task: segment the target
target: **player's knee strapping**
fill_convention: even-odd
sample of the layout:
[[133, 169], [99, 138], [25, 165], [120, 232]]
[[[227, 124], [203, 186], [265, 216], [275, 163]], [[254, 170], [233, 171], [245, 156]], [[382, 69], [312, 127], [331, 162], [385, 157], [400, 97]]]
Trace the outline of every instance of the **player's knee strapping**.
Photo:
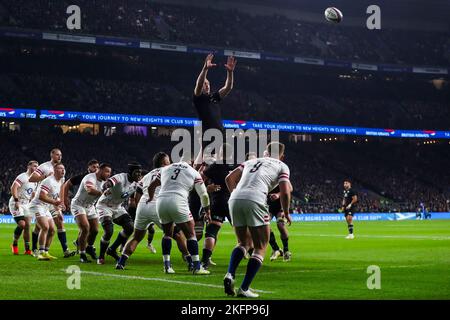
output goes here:
[[216, 224], [212, 223], [211, 223], [207, 225], [205, 231], [205, 238], [214, 238], [214, 240], [217, 240], [217, 235], [221, 227]]
[[204, 223], [202, 220], [202, 222], [197, 224], [197, 222], [194, 228], [195, 230], [196, 236], [198, 241], [202, 239], [203, 235]]
[[103, 233], [102, 240], [105, 242], [109, 242], [113, 234], [114, 230], [113, 223], [111, 220], [107, 219], [102, 222], [102, 226], [104, 230], [104, 235]]
[[276, 221], [277, 223], [277, 224], [281, 225], [285, 225], [285, 221], [283, 217], [278, 217]]

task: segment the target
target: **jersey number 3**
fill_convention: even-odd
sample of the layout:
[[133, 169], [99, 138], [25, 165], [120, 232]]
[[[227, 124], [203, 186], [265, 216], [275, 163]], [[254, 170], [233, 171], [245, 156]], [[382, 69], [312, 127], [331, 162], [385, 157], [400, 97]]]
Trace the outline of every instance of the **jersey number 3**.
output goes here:
[[174, 173], [171, 177], [172, 180], [176, 180], [177, 179], [179, 174], [181, 171], [181, 169], [176, 169], [175, 168]]

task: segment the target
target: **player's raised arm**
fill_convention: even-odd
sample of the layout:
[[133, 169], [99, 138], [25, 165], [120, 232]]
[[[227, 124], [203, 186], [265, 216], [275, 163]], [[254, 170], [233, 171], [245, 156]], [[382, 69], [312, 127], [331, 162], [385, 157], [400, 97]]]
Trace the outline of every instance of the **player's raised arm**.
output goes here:
[[206, 77], [208, 70], [217, 65], [211, 62], [214, 56], [213, 54], [208, 54], [208, 56], [206, 57], [204, 65], [197, 79], [196, 84], [194, 91], [194, 95], [196, 96], [200, 96], [202, 92]]
[[227, 78], [224, 87], [222, 87], [219, 91], [220, 98], [223, 98], [228, 95], [231, 91], [233, 87], [234, 77], [234, 71], [237, 61], [234, 56], [230, 56], [227, 60], [227, 64], [225, 64], [225, 67], [227, 71]]

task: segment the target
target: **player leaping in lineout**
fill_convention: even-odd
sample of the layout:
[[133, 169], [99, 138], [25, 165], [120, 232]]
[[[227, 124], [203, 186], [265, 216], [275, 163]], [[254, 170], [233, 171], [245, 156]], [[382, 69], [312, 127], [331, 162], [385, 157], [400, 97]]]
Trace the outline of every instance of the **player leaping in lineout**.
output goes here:
[[199, 117], [202, 122], [202, 126], [204, 131], [208, 129], [217, 129], [223, 131], [223, 126], [222, 122], [221, 109], [218, 103], [226, 96], [230, 93], [233, 87], [234, 79], [234, 71], [237, 61], [233, 56], [229, 56], [225, 65], [227, 72], [227, 78], [224, 86], [216, 92], [212, 94], [209, 80], [207, 78], [208, 71], [217, 65], [212, 62], [214, 55], [209, 53], [205, 60], [204, 65], [197, 79], [196, 84], [194, 89], [193, 102]]

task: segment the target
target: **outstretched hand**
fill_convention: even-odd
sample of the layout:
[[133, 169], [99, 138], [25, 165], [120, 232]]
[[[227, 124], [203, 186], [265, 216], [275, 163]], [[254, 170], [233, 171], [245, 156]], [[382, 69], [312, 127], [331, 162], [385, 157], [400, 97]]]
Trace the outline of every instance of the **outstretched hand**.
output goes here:
[[227, 64], [225, 64], [225, 68], [230, 72], [234, 71], [237, 61], [235, 57], [233, 56], [229, 56], [227, 60]]
[[208, 54], [205, 60], [204, 69], [208, 70], [216, 66], [217, 65], [212, 62], [214, 55], [212, 54]]

